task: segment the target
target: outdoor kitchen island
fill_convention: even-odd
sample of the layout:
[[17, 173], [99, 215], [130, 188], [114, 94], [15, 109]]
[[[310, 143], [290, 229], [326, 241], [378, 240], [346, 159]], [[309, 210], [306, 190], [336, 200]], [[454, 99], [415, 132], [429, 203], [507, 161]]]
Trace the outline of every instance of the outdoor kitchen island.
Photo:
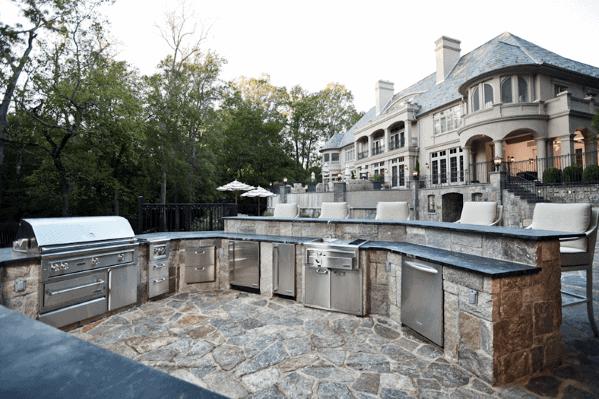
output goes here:
[[[365, 314], [381, 314], [401, 323], [401, 287], [402, 265], [404, 258], [413, 258], [442, 265], [443, 309], [443, 350], [446, 357], [490, 384], [501, 385], [559, 363], [562, 356], [560, 327], [561, 317], [559, 247], [558, 238], [578, 236], [570, 233], [483, 227], [430, 222], [389, 222], [369, 220], [331, 220], [256, 218], [235, 217], [226, 219], [224, 232], [165, 233], [137, 236], [139, 247], [138, 305], [148, 302], [148, 283], [149, 250], [154, 240], [170, 243], [168, 262], [168, 292], [156, 299], [161, 299], [180, 292], [228, 289], [228, 246], [230, 240], [257, 241], [261, 246], [260, 294], [266, 298], [273, 294], [272, 249], [275, 243], [290, 243], [296, 246], [296, 299], [302, 301], [302, 269], [303, 247], [315, 239], [329, 236], [330, 231], [338, 238], [369, 240], [360, 246], [360, 264], [362, 268], [363, 308]], [[36, 319], [39, 276], [39, 257], [23, 257], [3, 249], [1, 253], [3, 304]], [[185, 256], [188, 248], [214, 246], [217, 271], [214, 281], [188, 285], [185, 278]], [[26, 292], [14, 293], [18, 277], [26, 281]]]
[[333, 237], [345, 240], [352, 239], [369, 240], [360, 247], [360, 263], [364, 269], [363, 295], [367, 314], [383, 314], [398, 322], [402, 323], [402, 264], [405, 259], [413, 258], [442, 265], [443, 347], [445, 356], [494, 386], [502, 385], [524, 376], [560, 364], [562, 356], [560, 276], [559, 237], [572, 236], [568, 233], [423, 221], [335, 220], [232, 217], [225, 220], [225, 233], [233, 233], [306, 237]]

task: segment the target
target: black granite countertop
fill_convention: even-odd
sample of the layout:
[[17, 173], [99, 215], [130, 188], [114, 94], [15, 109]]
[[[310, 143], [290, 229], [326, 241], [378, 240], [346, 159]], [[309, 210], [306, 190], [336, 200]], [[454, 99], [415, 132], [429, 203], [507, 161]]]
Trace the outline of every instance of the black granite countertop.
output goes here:
[[42, 257], [38, 254], [33, 254], [35, 255], [30, 254], [15, 252], [12, 250], [12, 246], [7, 248], [0, 248], [0, 266], [10, 266], [8, 265], [19, 263], [23, 261], [34, 260], [38, 260]]
[[283, 222], [306, 223], [335, 223], [358, 224], [373, 224], [407, 226], [426, 228], [468, 233], [478, 233], [482, 235], [489, 235], [536, 241], [547, 241], [556, 240], [560, 238], [573, 238], [586, 236], [584, 233], [576, 233], [557, 231], [530, 229], [513, 228], [496, 226], [486, 226], [444, 222], [422, 221], [412, 221], [408, 220], [404, 221], [398, 221], [367, 219], [332, 219], [310, 218], [285, 218], [263, 217], [238, 216], [234, 217], [226, 217], [223, 219], [241, 220], [274, 221]]
[[170, 240], [193, 239], [209, 239], [216, 238], [242, 240], [257, 241], [264, 241], [284, 243], [302, 244], [314, 240], [315, 237], [278, 236], [272, 235], [264, 235], [237, 233], [227, 233], [223, 231], [199, 231], [197, 232], [176, 232], [156, 233], [137, 235], [136, 238], [143, 244], [155, 240], [166, 239]]
[[8, 309], [0, 306], [0, 364], [0, 398], [84, 398], [88, 399], [121, 398], [224, 398], [224, 397], [136, 362], [74, 337], [62, 331]]
[[471, 272], [493, 278], [515, 276], [532, 274], [540, 272], [541, 268], [524, 264], [456, 252], [425, 246], [407, 243], [374, 241], [368, 241], [359, 247], [361, 249], [386, 250], [418, 259], [436, 263], [454, 268]]

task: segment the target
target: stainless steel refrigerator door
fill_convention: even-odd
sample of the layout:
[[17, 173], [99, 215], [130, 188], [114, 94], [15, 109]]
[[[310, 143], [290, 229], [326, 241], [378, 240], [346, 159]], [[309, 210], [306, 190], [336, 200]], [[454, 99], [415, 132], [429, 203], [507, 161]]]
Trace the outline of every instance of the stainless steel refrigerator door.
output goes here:
[[304, 304], [308, 306], [313, 306], [326, 309], [330, 309], [330, 270], [310, 267], [304, 267]]
[[229, 252], [230, 284], [235, 285], [252, 288], [260, 288], [259, 282], [260, 272], [260, 243], [249, 241], [230, 241]]
[[273, 284], [274, 282], [273, 292], [282, 295], [291, 296], [295, 296], [295, 244], [285, 244], [275, 243], [273, 246]]
[[443, 302], [442, 269], [441, 265], [408, 258], [404, 257], [402, 269], [401, 294], [401, 322], [429, 339], [438, 345], [443, 347]]
[[351, 271], [330, 269], [331, 275], [331, 309], [353, 314], [358, 315], [362, 315], [362, 270], [353, 270]]

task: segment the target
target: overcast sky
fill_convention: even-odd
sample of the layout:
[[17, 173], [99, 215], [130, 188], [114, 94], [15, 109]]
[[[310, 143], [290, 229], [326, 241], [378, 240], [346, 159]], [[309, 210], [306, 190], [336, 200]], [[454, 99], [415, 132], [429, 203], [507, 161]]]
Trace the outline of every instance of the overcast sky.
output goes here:
[[[296, 2], [255, 0], [188, 0], [189, 5], [202, 17], [213, 22], [210, 38], [204, 45], [228, 60], [221, 77], [227, 80], [241, 75], [255, 77], [268, 72], [274, 85], [290, 87], [297, 84], [312, 92], [324, 89], [329, 82], [343, 83], [354, 95], [356, 107], [359, 111], [366, 111], [374, 105], [374, 85], [380, 79], [394, 82], [396, 92], [434, 72], [435, 68], [434, 42], [443, 35], [460, 40], [463, 55], [506, 31], [565, 57], [599, 67], [599, 0], [537, 1], [526, 0], [493, 2], [471, 1], [356, 1], [306, 0]], [[153, 73], [158, 62], [170, 52], [154, 25], [163, 21], [165, 10], [176, 2], [164, 0], [117, 0], [113, 6], [103, 8], [112, 25], [111, 32], [122, 44], [120, 57], [129, 61], [146, 74]]]

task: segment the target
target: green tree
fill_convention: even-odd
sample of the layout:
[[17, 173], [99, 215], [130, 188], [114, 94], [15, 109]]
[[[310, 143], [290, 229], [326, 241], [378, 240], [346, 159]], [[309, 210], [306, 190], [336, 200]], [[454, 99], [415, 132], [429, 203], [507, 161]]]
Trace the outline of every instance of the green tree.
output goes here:
[[287, 119], [286, 136], [292, 145], [292, 156], [297, 166], [306, 170], [310, 168], [318, 156], [316, 152], [316, 148], [320, 138], [318, 126], [319, 108], [319, 96], [316, 94], [312, 94], [296, 85], [288, 93], [287, 108], [286, 113]]
[[353, 95], [345, 86], [338, 83], [329, 83], [326, 88], [319, 92], [319, 130], [321, 138], [325, 141], [329, 139], [336, 133], [340, 133], [349, 130], [364, 114], [356, 111], [353, 102]]

